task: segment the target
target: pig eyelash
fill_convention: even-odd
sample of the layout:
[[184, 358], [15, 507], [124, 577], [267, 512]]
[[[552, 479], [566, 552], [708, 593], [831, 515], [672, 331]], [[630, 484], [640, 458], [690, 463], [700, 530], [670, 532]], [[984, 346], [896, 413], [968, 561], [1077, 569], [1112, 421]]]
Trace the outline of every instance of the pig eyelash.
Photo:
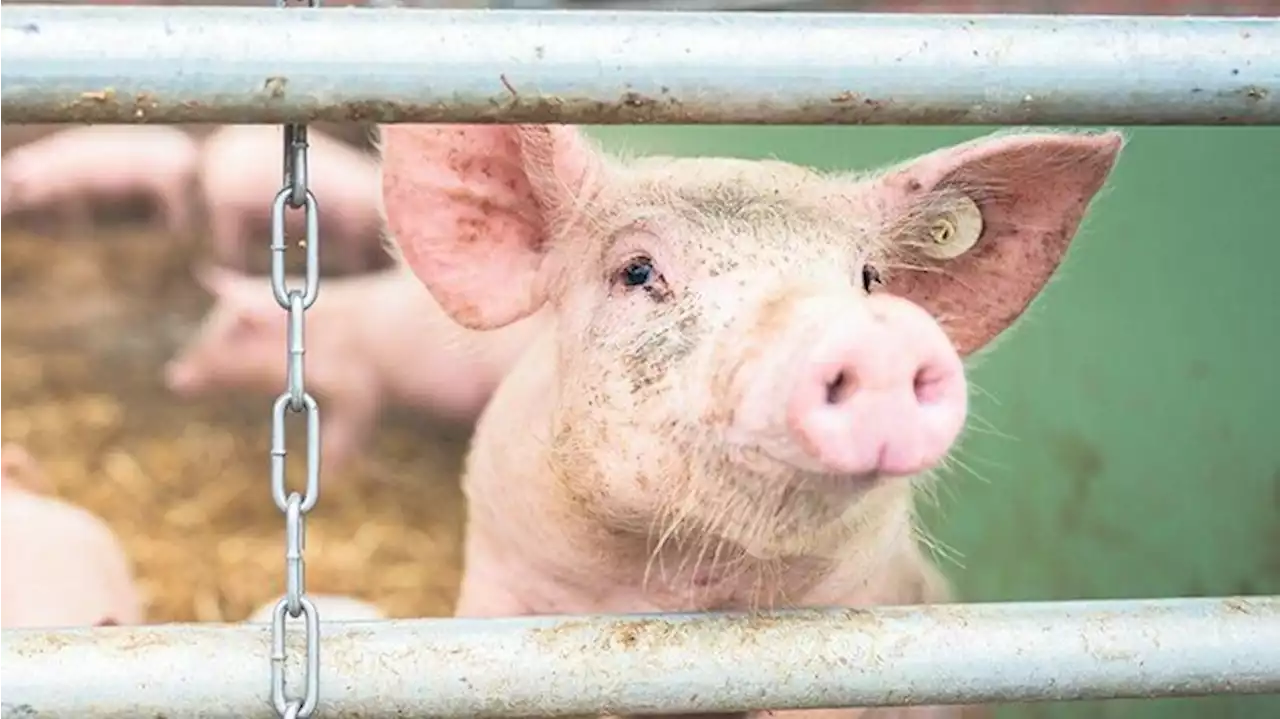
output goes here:
[[878, 269], [872, 265], [866, 263], [861, 270], [861, 280], [863, 288], [866, 293], [871, 294], [873, 285], [883, 284], [882, 278]]

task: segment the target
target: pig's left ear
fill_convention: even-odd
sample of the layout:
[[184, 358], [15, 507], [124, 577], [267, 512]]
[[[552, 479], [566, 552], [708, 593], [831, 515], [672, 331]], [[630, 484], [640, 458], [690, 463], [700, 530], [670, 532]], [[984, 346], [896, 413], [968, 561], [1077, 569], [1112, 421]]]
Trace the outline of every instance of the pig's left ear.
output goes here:
[[996, 135], [931, 153], [887, 172], [873, 183], [873, 201], [879, 211], [891, 255], [885, 274], [888, 291], [916, 302], [937, 317], [963, 357], [983, 347], [1014, 322], [1042, 290], [1062, 260], [1088, 207], [1109, 175], [1125, 142], [1123, 136], [1115, 131], [1095, 134], [1046, 134]]

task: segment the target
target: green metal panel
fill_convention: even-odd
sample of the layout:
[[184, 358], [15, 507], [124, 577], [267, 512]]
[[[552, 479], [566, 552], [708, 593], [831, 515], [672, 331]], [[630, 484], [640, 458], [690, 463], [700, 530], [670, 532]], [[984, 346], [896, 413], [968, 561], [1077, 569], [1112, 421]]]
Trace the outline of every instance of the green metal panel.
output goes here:
[[[1130, 131], [1130, 142], [1057, 279], [1010, 335], [970, 367], [975, 391], [970, 432], [958, 456], [967, 468], [951, 474], [928, 521], [935, 534], [961, 557], [943, 565], [967, 601], [1259, 594], [1280, 593], [1280, 282], [1280, 128], [1144, 128]], [[786, 127], [592, 127], [607, 146], [646, 153], [772, 157], [824, 168], [867, 168], [899, 160], [994, 129]], [[1280, 696], [1045, 704], [1003, 708], [1001, 717], [1280, 717]]]

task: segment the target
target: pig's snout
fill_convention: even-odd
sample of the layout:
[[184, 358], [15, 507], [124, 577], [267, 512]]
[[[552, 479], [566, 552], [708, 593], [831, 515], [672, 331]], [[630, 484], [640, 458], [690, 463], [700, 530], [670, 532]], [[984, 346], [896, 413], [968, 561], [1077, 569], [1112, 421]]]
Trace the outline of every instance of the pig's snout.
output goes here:
[[796, 365], [790, 397], [785, 398], [788, 429], [799, 450], [826, 472], [857, 475], [904, 476], [926, 471], [941, 461], [958, 437], [967, 415], [967, 389], [962, 363], [945, 333], [927, 312], [910, 302], [889, 296], [875, 296], [854, 311], [841, 314], [824, 327]]
[[164, 371], [164, 379], [167, 389], [180, 396], [189, 396], [201, 390], [201, 374], [187, 362], [175, 360], [167, 364]]

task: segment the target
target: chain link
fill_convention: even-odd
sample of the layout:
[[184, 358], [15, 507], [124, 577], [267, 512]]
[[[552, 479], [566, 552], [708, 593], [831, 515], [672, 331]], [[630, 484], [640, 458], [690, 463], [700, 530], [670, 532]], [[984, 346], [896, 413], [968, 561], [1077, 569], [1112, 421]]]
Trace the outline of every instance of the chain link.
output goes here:
[[[272, 617], [271, 674], [271, 701], [277, 713], [285, 719], [307, 719], [315, 711], [319, 696], [319, 616], [315, 604], [305, 596], [305, 518], [318, 502], [320, 470], [320, 429], [318, 404], [305, 388], [305, 312], [315, 303], [319, 292], [319, 257], [318, 204], [308, 185], [308, 144], [306, 124], [286, 124], [283, 129], [283, 186], [272, 202], [271, 251], [271, 288], [276, 301], [288, 314], [286, 388], [273, 404], [271, 430], [271, 494], [276, 505], [285, 516], [285, 550], [286, 592], [275, 606]], [[286, 490], [286, 413], [306, 414], [306, 494]], [[285, 693], [286, 619], [302, 617], [305, 634], [305, 692], [301, 698], [289, 698]], [[287, 246], [285, 232], [286, 213], [289, 208], [302, 210], [305, 218], [305, 283], [303, 289], [288, 288], [285, 273]], [[277, 7], [319, 7], [319, 0], [304, 1], [276, 0]]]

